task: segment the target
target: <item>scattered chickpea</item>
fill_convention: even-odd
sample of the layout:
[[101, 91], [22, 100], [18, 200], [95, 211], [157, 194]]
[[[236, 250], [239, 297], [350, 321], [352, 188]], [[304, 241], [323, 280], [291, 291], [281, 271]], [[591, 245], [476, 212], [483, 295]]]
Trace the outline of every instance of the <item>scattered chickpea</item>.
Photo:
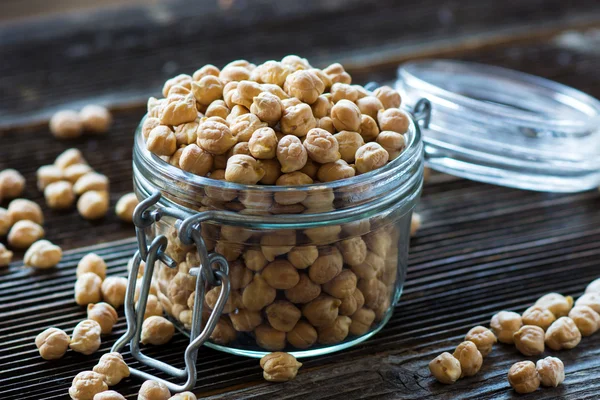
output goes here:
[[536, 302], [535, 305], [545, 308], [549, 310], [558, 318], [568, 315], [569, 312], [573, 305], [573, 299], [570, 295], [566, 297], [558, 293], [549, 293], [539, 298]]
[[36, 336], [35, 343], [39, 351], [41, 357], [46, 360], [53, 360], [62, 358], [66, 352], [69, 346], [70, 338], [63, 330], [52, 327], [45, 330]]
[[13, 169], [6, 169], [0, 172], [0, 194], [3, 198], [10, 199], [16, 198], [22, 194], [24, 190], [26, 182], [25, 178], [17, 170]]
[[105, 216], [109, 207], [109, 198], [108, 193], [104, 191], [91, 190], [82, 194], [77, 203], [77, 210], [82, 217], [89, 220], [93, 220], [101, 218]]
[[63, 110], [55, 113], [51, 118], [49, 122], [49, 127], [52, 134], [58, 139], [69, 139], [79, 137], [83, 130], [83, 125], [80, 116], [76, 111], [70, 110]]
[[77, 324], [73, 332], [69, 345], [72, 350], [85, 355], [91, 355], [99, 349], [101, 342], [101, 327], [95, 320], [86, 319]]
[[298, 137], [304, 137], [312, 129], [316, 127], [316, 120], [312, 114], [312, 110], [308, 104], [300, 103], [301, 104], [286, 106], [285, 102], [288, 100], [284, 100], [284, 109], [280, 123], [282, 133], [294, 135]]
[[373, 142], [369, 142], [362, 146], [356, 151], [355, 158], [355, 162], [356, 170], [360, 173], [366, 173], [381, 167], [387, 163], [389, 159], [389, 154], [380, 144]]
[[109, 303], [100, 302], [95, 304], [93, 303], [88, 304], [87, 309], [87, 318], [95, 321], [100, 325], [101, 329], [101, 333], [105, 335], [111, 333], [113, 328], [116, 323], [118, 319], [118, 315], [116, 311]]
[[235, 155], [227, 160], [227, 166], [225, 172], [225, 179], [230, 182], [246, 184], [255, 184], [263, 178], [265, 172], [261, 165], [253, 157], [239, 154], [241, 155]]
[[286, 333], [273, 328], [266, 324], [262, 324], [255, 328], [254, 332], [256, 339], [257, 344], [264, 349], [271, 351], [276, 351], [281, 350], [285, 347], [286, 343]]
[[576, 306], [588, 306], [593, 309], [596, 313], [600, 313], [600, 293], [590, 292], [592, 293], [586, 293], [581, 296], [575, 303]]
[[151, 380], [147, 380], [141, 385], [138, 395], [138, 400], [169, 400], [171, 394], [168, 388], [163, 383]]
[[94, 273], [90, 272], [85, 272], [78, 276], [75, 285], [75, 300], [78, 305], [86, 306], [91, 303], [96, 303], [100, 301], [102, 295], [101, 291], [102, 279]]
[[453, 384], [462, 376], [461, 363], [451, 354], [446, 351], [438, 356], [429, 363], [429, 368], [432, 375], [440, 382], [446, 384]]
[[74, 164], [67, 167], [62, 171], [65, 180], [69, 181], [70, 183], [74, 184], [83, 176], [93, 171], [91, 167], [86, 164], [81, 163], [79, 164]]
[[482, 326], [477, 326], [469, 330], [465, 338], [466, 341], [470, 341], [475, 344], [482, 355], [484, 357], [491, 353], [493, 346], [497, 341], [496, 337], [492, 331]]
[[298, 362], [295, 357], [287, 353], [278, 352], [268, 354], [261, 358], [260, 363], [261, 368], [264, 370], [263, 375], [265, 380], [273, 382], [283, 382], [291, 380], [295, 378], [299, 369], [302, 365], [302, 363]]
[[20, 220], [15, 223], [10, 230], [7, 237], [8, 244], [13, 247], [19, 249], [25, 249], [44, 236], [44, 229], [36, 223], [29, 220]]
[[600, 293], [600, 278], [598, 278], [590, 283], [586, 288], [585, 293]]
[[569, 313], [569, 318], [571, 318], [583, 336], [589, 336], [593, 334], [600, 329], [600, 315], [590, 307], [585, 305], [576, 305]]
[[535, 364], [530, 361], [521, 361], [512, 365], [508, 373], [508, 381], [509, 383], [517, 393], [531, 393], [538, 389], [540, 385], [540, 379], [537, 373]]
[[102, 355], [98, 362], [98, 364], [93, 367], [93, 371], [105, 376], [105, 380], [108, 386], [113, 386], [118, 384], [123, 379], [130, 376], [129, 366], [125, 363], [121, 354], [117, 352], [112, 352]]
[[168, 343], [174, 335], [174, 325], [168, 320], [160, 316], [151, 316], [144, 321], [142, 326], [141, 343], [145, 344], [162, 345]]
[[197, 397], [191, 392], [181, 392], [183, 393], [179, 393], [169, 398], [168, 400], [197, 400]]
[[412, 216], [411, 217], [410, 236], [413, 237], [415, 236], [417, 232], [420, 228], [422, 223], [422, 220], [420, 214], [413, 212]]
[[5, 267], [9, 265], [12, 260], [13, 254], [13, 252], [7, 249], [6, 248], [4, 244], [0, 243], [0, 267]]
[[109, 181], [106, 176], [92, 171], [80, 177], [73, 186], [74, 194], [81, 195], [86, 192], [94, 190], [95, 191], [109, 191]]
[[62, 257], [62, 249], [59, 247], [46, 240], [38, 240], [29, 247], [24, 256], [24, 264], [31, 267], [42, 269], [47, 269], [56, 266], [60, 261]]
[[66, 209], [70, 208], [73, 204], [75, 200], [75, 195], [73, 189], [73, 185], [68, 181], [63, 180], [48, 184], [44, 191], [44, 196], [47, 204], [50, 208], [59, 210], [60, 209]]
[[44, 223], [44, 219], [41, 207], [34, 202], [30, 200], [24, 199], [13, 199], [9, 204], [7, 210], [13, 224], [19, 221], [28, 220], [40, 225]]
[[550, 348], [554, 350], [571, 349], [577, 346], [581, 340], [581, 334], [574, 321], [568, 317], [560, 317], [549, 327], [545, 334], [545, 344]]
[[63, 170], [72, 165], [77, 164], [87, 164], [80, 150], [74, 148], [70, 148], [58, 155], [53, 164], [62, 170]]
[[559, 358], [555, 357], [546, 357], [546, 358], [538, 360], [536, 364], [536, 370], [541, 382], [541, 386], [552, 387], [556, 387], [562, 383], [565, 379], [564, 364]]
[[525, 356], [532, 356], [542, 354], [545, 348], [544, 342], [545, 338], [545, 333], [543, 329], [534, 325], [523, 325], [518, 331], [513, 334], [514, 343], [517, 349]]
[[556, 319], [553, 313], [548, 309], [537, 305], [528, 308], [522, 315], [522, 320], [525, 325], [533, 325], [538, 326], [545, 331]]
[[103, 299], [108, 303], [114, 307], [118, 308], [124, 304], [125, 300], [125, 295], [128, 283], [127, 278], [121, 277], [108, 277], [101, 283], [101, 291]]
[[135, 193], [127, 193], [120, 198], [117, 202], [115, 208], [115, 213], [122, 221], [127, 222], [132, 222], [133, 218], [133, 213], [139, 202]]
[[345, 131], [343, 130], [358, 132], [360, 128], [361, 120], [361, 112], [357, 105], [348, 100], [340, 100], [332, 107], [330, 116], [337, 131]]
[[84, 371], [77, 374], [73, 380], [68, 392], [71, 399], [78, 400], [93, 400], [97, 394], [108, 390], [104, 375], [91, 371]]
[[308, 322], [300, 320], [294, 327], [291, 331], [287, 332], [286, 337], [287, 340], [293, 347], [301, 349], [306, 349], [312, 346], [317, 340], [318, 335], [316, 329], [311, 325]]
[[117, 392], [112, 390], [108, 390], [96, 394], [95, 396], [94, 394], [93, 400], [126, 400], [124, 396], [123, 396]]
[[466, 377], [473, 376], [478, 373], [481, 368], [483, 361], [483, 357], [475, 344], [470, 341], [463, 341], [455, 350], [452, 356], [460, 362], [461, 368], [461, 377]]
[[59, 181], [64, 179], [63, 170], [54, 165], [46, 165], [39, 168], [36, 173], [37, 179], [37, 186], [40, 191], [43, 191], [48, 184]]
[[491, 328], [500, 342], [510, 344], [514, 343], [513, 335], [520, 329], [523, 324], [520, 315], [514, 312], [508, 311], [501, 311], [493, 316], [490, 323]]
[[95, 133], [103, 133], [107, 131], [112, 123], [112, 116], [109, 110], [103, 106], [95, 105], [87, 105], [80, 111], [79, 116], [84, 130]]
[[103, 281], [106, 276], [106, 272], [107, 266], [103, 258], [98, 255], [94, 253], [89, 253], [82, 258], [77, 265], [76, 274], [78, 278], [83, 274], [87, 272], [91, 272], [99, 276]]

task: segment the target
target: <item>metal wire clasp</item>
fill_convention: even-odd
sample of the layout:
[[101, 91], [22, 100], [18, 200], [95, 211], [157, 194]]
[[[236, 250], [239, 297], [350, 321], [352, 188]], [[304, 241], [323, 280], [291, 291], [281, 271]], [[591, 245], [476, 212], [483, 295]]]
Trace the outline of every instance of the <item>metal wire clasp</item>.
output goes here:
[[[196, 360], [199, 348], [211, 335], [219, 319], [230, 292], [229, 268], [227, 260], [221, 255], [216, 253], [208, 254], [201, 232], [200, 221], [208, 219], [208, 215], [198, 214], [191, 215], [174, 208], [156, 208], [151, 210], [160, 200], [160, 193], [156, 192], [136, 206], [133, 220], [136, 227], [138, 246], [129, 276], [125, 300], [125, 313], [127, 324], [127, 331], [112, 347], [111, 352], [119, 352], [129, 343], [131, 355], [142, 363], [159, 370], [173, 377], [186, 380], [185, 384], [178, 385], [138, 369], [130, 368], [131, 375], [147, 380], [154, 380], [165, 384], [171, 392], [180, 392], [190, 390], [195, 385], [197, 378]], [[200, 265], [191, 267], [188, 273], [197, 277], [195, 289], [195, 304], [193, 311], [189, 344], [184, 353], [185, 369], [179, 369], [142, 353], [139, 345], [143, 321], [155, 263], [160, 261], [170, 268], [177, 268], [177, 263], [164, 253], [169, 240], [163, 235], [157, 235], [147, 247], [146, 230], [160, 220], [164, 215], [178, 219], [179, 237], [188, 244], [195, 244], [200, 258]], [[207, 286], [222, 286], [217, 302], [204, 327], [202, 319], [202, 309], [204, 296]], [[141, 261], [145, 261], [146, 265], [137, 306], [135, 306], [135, 294], [137, 277]]]

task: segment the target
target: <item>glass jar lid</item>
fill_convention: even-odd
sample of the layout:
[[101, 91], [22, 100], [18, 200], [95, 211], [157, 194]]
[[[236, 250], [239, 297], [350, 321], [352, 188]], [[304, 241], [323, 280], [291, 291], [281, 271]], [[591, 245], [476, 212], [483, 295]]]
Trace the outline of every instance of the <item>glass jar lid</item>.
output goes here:
[[396, 86], [406, 107], [411, 110], [422, 97], [428, 99], [432, 106], [430, 123], [422, 129], [427, 165], [439, 171], [479, 181], [524, 189], [557, 192], [579, 192], [600, 186], [600, 101], [582, 92], [549, 80], [509, 69], [473, 63], [444, 60], [426, 60], [406, 63], [399, 68]]

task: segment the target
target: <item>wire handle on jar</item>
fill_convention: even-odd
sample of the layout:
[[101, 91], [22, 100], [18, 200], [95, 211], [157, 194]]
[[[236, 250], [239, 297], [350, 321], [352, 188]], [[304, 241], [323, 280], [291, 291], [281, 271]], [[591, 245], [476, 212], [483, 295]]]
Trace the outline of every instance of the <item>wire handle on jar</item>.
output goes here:
[[[202, 213], [190, 215], [174, 208], [158, 208], [151, 210], [159, 201], [161, 197], [160, 192], [155, 192], [136, 207], [133, 220], [136, 227], [138, 246], [129, 275], [124, 307], [127, 324], [127, 331], [112, 347], [111, 352], [119, 352], [129, 343], [131, 355], [142, 363], [159, 370], [173, 377], [186, 380], [185, 384], [178, 385], [138, 369], [130, 368], [131, 375], [147, 380], [153, 380], [163, 383], [173, 392], [189, 391], [195, 385], [197, 378], [196, 360], [199, 348], [210, 336], [215, 328], [230, 293], [229, 266], [226, 258], [217, 253], [208, 254], [201, 232], [200, 221], [209, 218]], [[185, 369], [179, 369], [142, 353], [139, 346], [141, 331], [155, 263], [160, 261], [170, 268], [178, 268], [177, 263], [165, 253], [168, 243], [167, 237], [158, 234], [147, 247], [146, 230], [164, 216], [172, 217], [179, 220], [176, 226], [179, 231], [178, 236], [189, 244], [195, 244], [200, 258], [200, 265], [191, 267], [188, 274], [196, 277], [195, 293], [190, 336], [190, 342], [184, 353]], [[202, 311], [204, 297], [207, 286], [222, 286], [215, 306], [203, 328]], [[135, 293], [138, 273], [142, 260], [146, 265], [137, 306], [135, 306]]]

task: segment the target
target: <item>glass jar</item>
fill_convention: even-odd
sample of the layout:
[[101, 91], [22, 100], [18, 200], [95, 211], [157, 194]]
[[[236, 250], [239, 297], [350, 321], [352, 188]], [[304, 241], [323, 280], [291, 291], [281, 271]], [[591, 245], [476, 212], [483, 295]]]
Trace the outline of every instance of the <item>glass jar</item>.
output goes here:
[[[227, 352], [259, 358], [270, 352], [282, 350], [301, 357], [323, 354], [347, 348], [367, 339], [381, 329], [389, 319], [401, 294], [406, 272], [412, 212], [420, 195], [423, 177], [423, 146], [418, 125], [413, 120], [406, 135], [406, 148], [401, 155], [380, 169], [345, 180], [292, 187], [278, 186], [243, 185], [198, 176], [179, 169], [146, 150], [140, 124], [135, 134], [133, 169], [135, 192], [141, 201], [158, 191], [162, 195], [155, 207], [174, 209], [178, 217], [164, 216], [147, 231], [148, 240], [163, 234], [169, 241], [164, 253], [174, 261], [171, 266], [159, 262], [154, 270], [152, 287], [170, 319], [184, 332], [189, 333], [192, 328], [193, 307], [199, 299], [196, 295], [196, 278], [189, 270], [201, 264], [196, 245], [182, 243], [179, 230], [182, 217], [190, 215], [207, 215], [197, 227], [207, 251], [223, 255], [228, 260], [229, 295], [215, 328], [205, 345]], [[202, 309], [202, 319], [205, 324], [215, 306], [222, 287], [206, 287]]]

